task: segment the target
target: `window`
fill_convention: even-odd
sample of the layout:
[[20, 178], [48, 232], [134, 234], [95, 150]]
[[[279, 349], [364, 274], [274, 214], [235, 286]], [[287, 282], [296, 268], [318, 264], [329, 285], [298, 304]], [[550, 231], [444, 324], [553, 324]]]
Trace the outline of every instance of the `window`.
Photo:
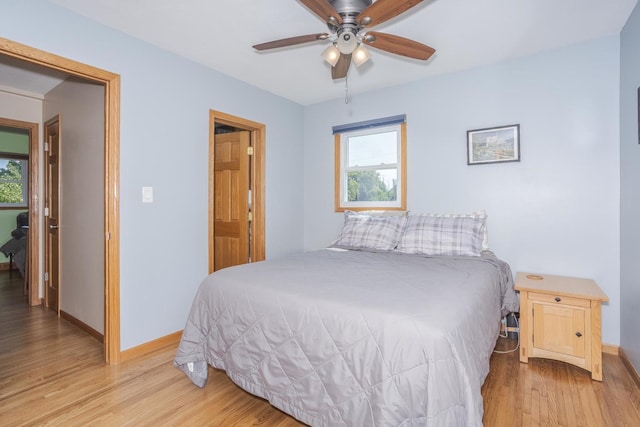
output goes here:
[[27, 182], [28, 176], [27, 169], [28, 159], [17, 156], [4, 154], [0, 154], [0, 207], [27, 207], [28, 195], [28, 186]]
[[406, 210], [406, 130], [405, 115], [334, 127], [335, 143], [335, 191], [336, 211], [353, 210]]

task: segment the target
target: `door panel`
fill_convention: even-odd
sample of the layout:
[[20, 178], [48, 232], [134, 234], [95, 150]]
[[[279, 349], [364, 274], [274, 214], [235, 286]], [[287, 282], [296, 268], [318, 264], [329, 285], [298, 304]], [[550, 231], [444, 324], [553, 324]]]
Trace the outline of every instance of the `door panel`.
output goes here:
[[533, 303], [533, 309], [535, 347], [545, 350], [583, 358], [585, 355], [585, 338], [581, 338], [575, 335], [576, 331], [585, 331], [585, 310], [580, 307], [558, 306], [546, 304], [541, 304]]
[[58, 115], [45, 124], [45, 168], [45, 248], [44, 258], [45, 266], [45, 303], [47, 307], [59, 313], [60, 302], [59, 279], [59, 195], [60, 190], [59, 173], [59, 165], [60, 123]]
[[246, 131], [229, 133], [215, 135], [214, 152], [215, 158], [214, 169], [214, 270], [249, 262], [249, 159], [248, 150], [250, 142], [250, 132]]

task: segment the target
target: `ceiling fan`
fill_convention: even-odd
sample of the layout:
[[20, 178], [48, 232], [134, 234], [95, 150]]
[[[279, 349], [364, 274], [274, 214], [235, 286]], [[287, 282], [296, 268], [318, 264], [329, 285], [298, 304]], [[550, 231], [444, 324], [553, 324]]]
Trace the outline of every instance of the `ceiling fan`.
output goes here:
[[298, 0], [315, 14], [327, 23], [330, 32], [304, 35], [282, 39], [254, 45], [253, 48], [259, 51], [284, 47], [317, 41], [330, 41], [331, 45], [323, 52], [322, 57], [332, 65], [332, 79], [338, 79], [346, 77], [352, 60], [359, 66], [369, 60], [370, 54], [364, 45], [402, 56], [423, 60], [429, 59], [435, 51], [433, 48], [409, 39], [394, 35], [367, 30], [372, 26], [380, 24], [397, 16], [420, 3], [421, 0]]

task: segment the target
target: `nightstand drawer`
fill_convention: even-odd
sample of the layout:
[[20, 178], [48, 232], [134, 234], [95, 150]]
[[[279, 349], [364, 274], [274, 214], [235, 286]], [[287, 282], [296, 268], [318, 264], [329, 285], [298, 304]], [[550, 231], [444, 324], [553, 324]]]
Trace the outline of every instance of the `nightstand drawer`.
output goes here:
[[581, 307], [589, 308], [591, 305], [591, 301], [587, 299], [582, 298], [578, 298], [566, 296], [528, 292], [528, 299], [531, 301], [537, 301], [555, 304], [562, 304]]

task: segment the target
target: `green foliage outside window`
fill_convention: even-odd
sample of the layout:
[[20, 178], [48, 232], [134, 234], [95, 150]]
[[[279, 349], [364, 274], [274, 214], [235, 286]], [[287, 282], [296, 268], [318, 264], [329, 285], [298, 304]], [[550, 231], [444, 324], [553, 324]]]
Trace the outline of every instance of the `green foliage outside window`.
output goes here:
[[8, 160], [5, 167], [0, 168], [0, 203], [9, 203], [20, 204], [24, 202], [23, 197], [23, 191], [22, 166], [19, 160]]
[[391, 188], [388, 188], [379, 173], [374, 170], [356, 171], [348, 172], [348, 202], [359, 201], [393, 201], [397, 200], [397, 182], [395, 179]]

